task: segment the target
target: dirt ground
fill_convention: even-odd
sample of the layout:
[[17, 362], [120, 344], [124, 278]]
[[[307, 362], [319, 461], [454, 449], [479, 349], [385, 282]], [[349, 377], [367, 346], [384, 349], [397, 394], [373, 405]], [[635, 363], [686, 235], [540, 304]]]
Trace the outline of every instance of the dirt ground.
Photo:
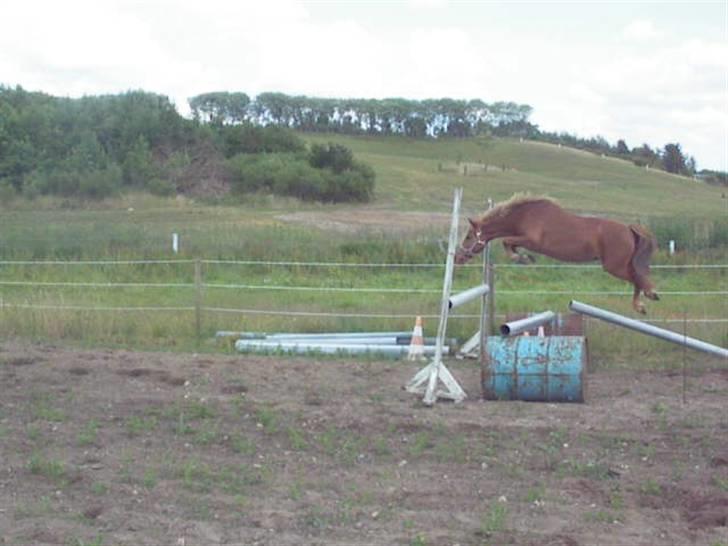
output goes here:
[[442, 403], [425, 409], [417, 397], [400, 390], [421, 365], [412, 362], [131, 352], [123, 350], [81, 350], [5, 340], [0, 343], [0, 544], [127, 545], [259, 544], [284, 545], [544, 545], [728, 545], [728, 368], [705, 369], [687, 378], [687, 405], [682, 404], [682, 376], [668, 373], [590, 373], [586, 404], [481, 402], [477, 364], [452, 361], [450, 368], [471, 397], [462, 404]]

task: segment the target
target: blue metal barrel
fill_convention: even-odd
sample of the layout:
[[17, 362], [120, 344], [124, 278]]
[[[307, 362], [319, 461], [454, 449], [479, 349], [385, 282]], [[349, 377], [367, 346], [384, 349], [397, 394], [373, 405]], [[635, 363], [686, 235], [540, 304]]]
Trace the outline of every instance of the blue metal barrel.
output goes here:
[[482, 371], [482, 385], [484, 398], [491, 400], [513, 400], [555, 402], [583, 402], [588, 356], [586, 339], [581, 336], [549, 336], [545, 337], [529, 336], [519, 337], [489, 337], [487, 341], [487, 358]]

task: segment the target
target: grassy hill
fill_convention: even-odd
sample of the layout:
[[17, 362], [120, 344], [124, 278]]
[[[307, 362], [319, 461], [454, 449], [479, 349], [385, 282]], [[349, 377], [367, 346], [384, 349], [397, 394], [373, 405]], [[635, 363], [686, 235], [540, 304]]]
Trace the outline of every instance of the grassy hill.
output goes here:
[[655, 170], [646, 170], [626, 161], [598, 156], [588, 152], [544, 143], [497, 138], [420, 140], [397, 137], [351, 137], [339, 135], [300, 134], [308, 142], [326, 143], [331, 140], [351, 148], [357, 157], [373, 166], [377, 173], [376, 201], [370, 206], [404, 210], [440, 210], [451, 200], [452, 188], [462, 185], [465, 189], [465, 210], [480, 210], [475, 201], [491, 197], [498, 201], [506, 198], [518, 191], [546, 194], [561, 201], [563, 205], [571, 209], [632, 219], [666, 215], [684, 215], [692, 217], [714, 217], [728, 213], [728, 200], [721, 197], [725, 190], [686, 178]]

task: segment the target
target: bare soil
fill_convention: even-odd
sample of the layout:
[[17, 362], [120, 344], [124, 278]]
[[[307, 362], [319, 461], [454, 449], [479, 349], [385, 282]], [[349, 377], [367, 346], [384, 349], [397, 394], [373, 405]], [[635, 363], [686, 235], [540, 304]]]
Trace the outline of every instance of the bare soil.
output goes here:
[[209, 544], [540, 545], [728, 545], [728, 370], [706, 368], [688, 378], [686, 406], [682, 402], [682, 376], [678, 373], [591, 373], [585, 405], [480, 401], [479, 369], [473, 362], [452, 362], [450, 368], [471, 397], [462, 404], [440, 402], [431, 409], [400, 388], [421, 366], [412, 362], [133, 352], [122, 350], [84, 350], [11, 341], [0, 343], [0, 544], [163, 544], [176, 545]]

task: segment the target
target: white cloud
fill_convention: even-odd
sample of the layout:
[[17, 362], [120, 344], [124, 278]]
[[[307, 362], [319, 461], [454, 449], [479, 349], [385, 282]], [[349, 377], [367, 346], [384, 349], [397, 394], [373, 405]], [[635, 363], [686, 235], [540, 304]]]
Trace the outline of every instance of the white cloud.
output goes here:
[[379, 21], [346, 14], [343, 3], [335, 16], [297, 0], [237, 1], [117, 0], [113, 1], [67, 0], [61, 3], [27, 0], [6, 6], [0, 25], [0, 82], [61, 95], [108, 93], [140, 88], [172, 96], [183, 111], [188, 97], [212, 90], [243, 91], [251, 95], [269, 91], [332, 97], [480, 98], [487, 101], [510, 100], [534, 106], [533, 121], [546, 130], [567, 131], [586, 136], [600, 134], [612, 141], [624, 137], [632, 147], [646, 142], [657, 147], [676, 140], [704, 166], [727, 169], [726, 154], [728, 47], [722, 33], [670, 32], [661, 16], [632, 20], [630, 9], [601, 36], [582, 27], [573, 8], [560, 13], [542, 12], [555, 18], [534, 24], [510, 16], [505, 5], [453, 3], [439, 13], [443, 0], [408, 0], [397, 13], [403, 19]]
[[649, 41], [660, 37], [664, 34], [657, 29], [652, 21], [648, 20], [635, 20], [628, 24], [622, 31], [622, 37], [628, 40], [639, 41]]

